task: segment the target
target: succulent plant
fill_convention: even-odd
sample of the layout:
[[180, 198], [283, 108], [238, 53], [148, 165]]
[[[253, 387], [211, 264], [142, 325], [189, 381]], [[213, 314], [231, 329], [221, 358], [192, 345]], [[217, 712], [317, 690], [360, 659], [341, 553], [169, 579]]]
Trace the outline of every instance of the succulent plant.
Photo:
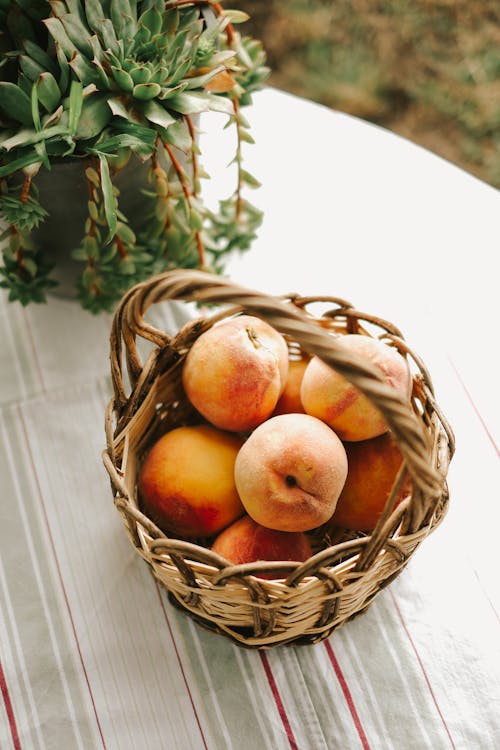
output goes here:
[[[241, 111], [269, 75], [261, 43], [236, 31], [235, 24], [247, 18], [242, 12], [223, 9], [219, 3], [196, 0], [56, 0], [33, 2], [26, 0], [0, 0], [0, 239], [4, 264], [0, 271], [0, 285], [9, 289], [9, 299], [26, 303], [43, 301], [52, 285], [50, 252], [36, 241], [36, 229], [48, 218], [42, 195], [37, 186], [37, 176], [66, 159], [81, 164], [87, 188], [81, 199], [88, 205], [88, 215], [79, 246], [67, 249], [83, 268], [77, 289], [82, 305], [93, 312], [111, 308], [131, 284], [169, 267], [200, 267], [222, 272], [228, 252], [248, 249], [261, 220], [261, 212], [244, 198], [244, 189], [259, 184], [242, 166], [242, 143], [252, 142], [248, 124]], [[236, 184], [233, 194], [221, 202], [218, 211], [209, 210], [202, 199], [200, 181], [208, 176], [201, 165], [197, 136], [197, 115], [210, 110], [225, 113], [236, 134]], [[137, 230], [120, 208], [120, 194], [114, 179], [132, 158], [147, 165], [147, 179], [142, 189], [148, 204], [145, 220]]]

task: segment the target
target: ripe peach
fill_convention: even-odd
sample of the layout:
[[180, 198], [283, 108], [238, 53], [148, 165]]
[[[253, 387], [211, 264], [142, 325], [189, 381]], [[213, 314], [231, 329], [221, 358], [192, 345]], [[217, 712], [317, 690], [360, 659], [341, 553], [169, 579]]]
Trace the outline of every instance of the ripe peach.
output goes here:
[[303, 375], [309, 360], [304, 359], [289, 361], [288, 376], [282, 393], [273, 412], [273, 416], [288, 413], [305, 413], [300, 396], [300, 391]]
[[344, 447], [335, 433], [320, 420], [305, 414], [285, 414], [273, 417], [256, 428], [240, 449], [235, 464], [235, 481], [241, 500], [248, 514], [257, 522], [267, 527], [283, 531], [307, 531], [320, 525], [331, 517], [347, 474], [347, 459]]
[[[312, 552], [308, 537], [302, 532], [287, 532], [270, 529], [257, 523], [250, 517], [245, 515], [221, 532], [213, 543], [212, 549], [230, 562], [237, 564], [260, 561], [294, 561], [303, 562], [311, 556]], [[258, 577], [269, 578], [278, 578], [286, 575], [286, 570], [272, 573], [261, 573]]]
[[190, 427], [179, 427], [165, 434], [153, 445], [140, 468], [139, 477], [139, 492], [143, 510], [157, 525], [168, 533], [181, 536], [196, 537], [214, 535], [244, 513], [234, 482], [234, 466], [236, 457], [242, 442], [237, 436], [223, 432], [209, 425], [200, 425]]
[[[320, 419], [330, 426], [343, 441], [357, 441], [375, 437], [386, 432], [388, 427], [384, 416], [374, 404], [349, 381], [317, 357], [313, 357], [305, 371], [301, 388], [301, 400], [307, 413]], [[398, 391], [404, 397], [410, 399], [412, 382], [409, 367], [403, 356], [394, 348], [377, 339], [361, 334], [347, 334], [341, 337], [341, 344], [355, 355], [366, 360], [380, 370], [388, 384]]]
[[[372, 439], [345, 444], [349, 468], [348, 475], [330, 523], [334, 526], [368, 532], [373, 530], [384, 508], [403, 460], [401, 453], [390, 432]], [[409, 478], [404, 481], [397, 499], [397, 504], [410, 493], [411, 485]]]
[[251, 430], [271, 415], [285, 384], [288, 371], [288, 350], [284, 337], [267, 323], [256, 316], [243, 315], [222, 322], [205, 332], [197, 339], [187, 355], [183, 370], [183, 384], [187, 397], [199, 412], [212, 424], [222, 429], [239, 432]]

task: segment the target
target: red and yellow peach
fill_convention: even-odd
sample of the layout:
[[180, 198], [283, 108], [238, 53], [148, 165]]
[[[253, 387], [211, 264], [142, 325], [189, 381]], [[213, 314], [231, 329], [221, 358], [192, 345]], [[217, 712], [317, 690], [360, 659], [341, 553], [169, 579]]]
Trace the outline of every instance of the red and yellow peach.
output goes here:
[[270, 418], [254, 430], [238, 452], [235, 464], [235, 476], [236, 486], [242, 502], [248, 514], [257, 522], [267, 527], [283, 531], [307, 531], [320, 525], [332, 516], [347, 475], [347, 460], [344, 446], [335, 433], [320, 420], [305, 414], [285, 414]]
[[234, 479], [234, 464], [242, 442], [236, 435], [221, 431], [208, 424], [189, 427], [179, 427], [167, 433], [157, 441], [147, 454], [139, 473], [139, 492], [142, 509], [165, 533], [187, 537], [201, 537], [210, 536], [218, 532], [243, 514], [244, 510], [237, 492]]
[[189, 400], [210, 423], [224, 430], [239, 432], [249, 431], [267, 419], [272, 413], [284, 388], [288, 372], [288, 348], [282, 335], [260, 318], [248, 315], [242, 315], [224, 321], [207, 330], [194, 343], [187, 355], [183, 369], [183, 386]]
[[[317, 357], [313, 357], [306, 369], [302, 380], [301, 391], [301, 399], [305, 412], [320, 419], [330, 426], [343, 441], [352, 441], [365, 440], [385, 433], [388, 429], [385, 417], [370, 399], [339, 373]], [[350, 353], [365, 360], [379, 370], [387, 384], [394, 388], [402, 397], [409, 400], [411, 394], [412, 380], [408, 365], [404, 357], [393, 347], [386, 344], [382, 341], [362, 334], [346, 334], [338, 339], [339, 343]]]
[[[302, 532], [286, 532], [268, 528], [257, 523], [250, 516], [245, 515], [221, 532], [212, 545], [212, 549], [228, 561], [235, 564], [239, 564], [263, 561], [291, 561], [304, 562], [311, 556], [312, 552], [310, 543], [306, 534]], [[278, 570], [271, 573], [259, 573], [259, 577], [270, 578], [277, 578], [286, 575], [286, 570]]]
[[[383, 511], [403, 461], [402, 455], [390, 432], [372, 439], [345, 444], [349, 468], [348, 475], [330, 523], [334, 526], [360, 531], [369, 532], [374, 529]], [[408, 495], [411, 489], [410, 479], [406, 478], [397, 496], [395, 506]]]

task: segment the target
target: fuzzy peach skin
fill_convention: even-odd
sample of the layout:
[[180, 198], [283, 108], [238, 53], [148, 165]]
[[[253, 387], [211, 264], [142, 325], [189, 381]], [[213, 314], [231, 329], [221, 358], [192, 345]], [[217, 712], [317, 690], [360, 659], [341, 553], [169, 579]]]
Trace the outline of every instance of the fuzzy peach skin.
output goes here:
[[273, 417], [256, 428], [240, 449], [235, 464], [235, 477], [237, 489], [246, 511], [255, 521], [270, 528], [289, 532], [310, 530], [320, 525], [332, 516], [347, 475], [347, 458], [343, 444], [332, 430], [320, 420], [305, 414], [285, 414]]
[[[320, 419], [330, 426], [343, 441], [355, 441], [369, 439], [384, 433], [389, 429], [384, 416], [370, 400], [345, 378], [317, 357], [313, 357], [305, 371], [301, 387], [301, 398], [305, 412]], [[394, 348], [377, 339], [360, 334], [347, 334], [341, 337], [341, 342], [348, 351], [377, 367], [384, 377], [385, 381], [405, 398], [409, 400], [411, 394], [412, 380], [408, 364], [403, 356]]]
[[[212, 549], [231, 563], [240, 564], [261, 561], [292, 561], [305, 562], [312, 554], [311, 545], [306, 534], [302, 532], [286, 532], [270, 529], [257, 523], [249, 516], [245, 515], [221, 532], [214, 541]], [[279, 578], [286, 575], [286, 570], [269, 573], [258, 573], [259, 577], [268, 578]]]
[[302, 359], [298, 360], [289, 360], [288, 376], [282, 393], [273, 412], [273, 416], [288, 413], [304, 413], [304, 410], [301, 399], [300, 394], [302, 379], [309, 360], [307, 359]]
[[242, 442], [237, 436], [219, 430], [209, 425], [200, 425], [189, 427], [179, 427], [163, 435], [149, 451], [140, 469], [138, 483], [141, 506], [144, 513], [168, 534], [190, 537], [212, 536], [241, 516], [244, 511], [234, 483], [234, 464]]
[[[369, 440], [354, 442], [345, 444], [349, 467], [349, 471], [335, 511], [329, 525], [361, 531], [369, 532], [373, 530], [382, 513], [403, 460], [402, 455], [390, 432]], [[407, 478], [400, 489], [395, 506], [408, 495], [411, 489], [411, 480]]]
[[286, 383], [288, 371], [288, 349], [284, 337], [263, 320], [254, 316], [243, 315], [222, 322], [205, 332], [197, 339], [187, 355], [183, 369], [183, 384], [187, 397], [199, 412], [212, 424], [224, 430], [243, 432], [253, 429], [271, 415]]

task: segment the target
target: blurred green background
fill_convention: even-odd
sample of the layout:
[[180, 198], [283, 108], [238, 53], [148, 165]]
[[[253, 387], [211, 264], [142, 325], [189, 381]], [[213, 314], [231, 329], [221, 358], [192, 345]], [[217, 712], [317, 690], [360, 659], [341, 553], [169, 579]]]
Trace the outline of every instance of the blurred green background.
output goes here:
[[251, 17], [240, 29], [263, 41], [272, 72], [269, 84], [381, 125], [429, 149], [496, 187], [500, 187], [500, 0], [244, 0], [226, 0], [225, 6], [246, 11]]

